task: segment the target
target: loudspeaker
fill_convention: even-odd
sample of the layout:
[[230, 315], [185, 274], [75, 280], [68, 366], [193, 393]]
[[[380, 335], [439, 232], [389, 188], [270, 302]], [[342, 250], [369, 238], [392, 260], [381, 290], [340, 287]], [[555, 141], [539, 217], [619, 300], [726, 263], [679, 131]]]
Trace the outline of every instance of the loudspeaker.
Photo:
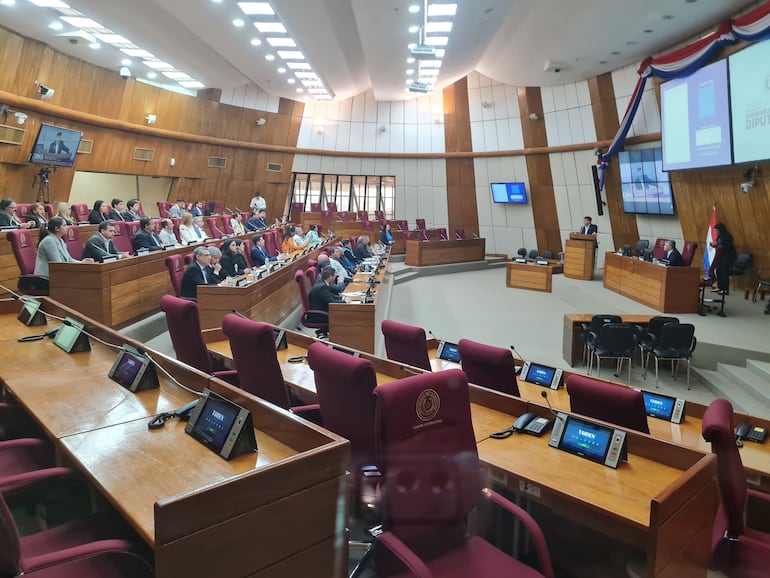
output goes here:
[[597, 212], [600, 216], [604, 214], [603, 203], [601, 196], [600, 183], [597, 164], [596, 166], [595, 164], [591, 166], [592, 172]]

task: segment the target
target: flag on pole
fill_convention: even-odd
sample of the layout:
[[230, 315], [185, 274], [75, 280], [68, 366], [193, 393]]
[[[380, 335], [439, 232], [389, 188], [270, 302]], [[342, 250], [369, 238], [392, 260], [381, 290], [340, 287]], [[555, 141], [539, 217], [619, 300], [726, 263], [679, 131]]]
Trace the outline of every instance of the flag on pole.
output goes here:
[[716, 221], [716, 208], [713, 207], [712, 213], [706, 237], [706, 244], [704, 250], [703, 261], [704, 269], [706, 273], [706, 279], [710, 279], [709, 275], [709, 271], [715, 257], [716, 249], [710, 245], [717, 242], [717, 234], [715, 229]]

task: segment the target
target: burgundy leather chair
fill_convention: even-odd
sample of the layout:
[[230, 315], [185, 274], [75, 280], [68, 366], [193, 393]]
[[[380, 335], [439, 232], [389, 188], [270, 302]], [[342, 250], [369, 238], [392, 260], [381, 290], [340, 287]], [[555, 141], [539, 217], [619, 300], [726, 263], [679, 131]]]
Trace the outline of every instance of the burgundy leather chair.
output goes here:
[[143, 218], [146, 216], [146, 215], [143, 209], [141, 202], [137, 201], [134, 205], [134, 206], [133, 210]]
[[716, 567], [732, 578], [758, 578], [766, 575], [770, 566], [770, 534], [746, 527], [745, 517], [748, 497], [770, 503], [770, 495], [748, 488], [745, 472], [735, 438], [732, 406], [727, 400], [717, 399], [710, 404], [702, 418], [702, 434], [705, 440], [711, 443], [712, 452], [717, 455], [717, 479], [721, 500], [714, 523], [712, 535], [712, 550]]
[[170, 336], [177, 360], [207, 374], [216, 376], [234, 385], [238, 385], [237, 372], [232, 370], [224, 371], [213, 371], [211, 357], [202, 336], [197, 303], [191, 300], [166, 295], [161, 298], [160, 309], [165, 313]]
[[10, 243], [21, 274], [18, 283], [18, 291], [24, 295], [39, 296], [48, 295], [49, 291], [49, 281], [47, 277], [35, 275], [34, 273], [37, 251], [33, 242], [32, 237], [29, 231], [25, 229], [7, 230], [7, 238]]
[[299, 221], [300, 215], [304, 210], [304, 203], [300, 202], [292, 202], [291, 205], [291, 211], [290, 216], [293, 221]]
[[337, 212], [338, 210], [336, 202], [327, 202], [327, 210], [331, 212]]
[[311, 201], [310, 206], [310, 212], [321, 212], [322, 208], [321, 207], [321, 203], [312, 203]]
[[[141, 227], [139, 221], [129, 221], [125, 223], [125, 225], [130, 243], [133, 248], [133, 243], [136, 233], [140, 231]], [[152, 221], [151, 223], [151, 230], [152, 228]]]
[[520, 396], [516, 378], [514, 361], [511, 350], [478, 343], [467, 339], [461, 339], [458, 343], [458, 351], [460, 355], [462, 368], [466, 375], [469, 382], [478, 385], [516, 396]]
[[83, 203], [76, 203], [71, 205], [72, 211], [77, 223], [88, 223], [90, 210], [87, 204]]
[[232, 215], [224, 214], [221, 221], [223, 226], [223, 230], [224, 234], [229, 235], [234, 235], [234, 230], [231, 223]]
[[125, 222], [121, 221], [113, 221], [113, 224], [115, 232], [113, 238], [113, 242], [116, 249], [120, 252], [127, 252], [133, 254], [134, 252], [129, 235], [129, 228]]
[[302, 270], [297, 270], [294, 278], [300, 294], [302, 307], [300, 322], [304, 327], [316, 329], [316, 334], [319, 338], [328, 334], [328, 313], [323, 311], [315, 310], [311, 310], [309, 304], [306, 276]]
[[182, 282], [185, 271], [185, 265], [182, 255], [177, 254], [166, 257], [165, 264], [168, 270], [171, 283], [174, 293], [177, 298], [182, 298]]
[[438, 239], [441, 240], [448, 240], [447, 229], [442, 227], [437, 229], [438, 235]]
[[160, 218], [169, 218], [169, 211], [171, 207], [172, 203], [165, 201], [156, 201], [158, 211]]
[[113, 551], [101, 552], [97, 554], [88, 553], [62, 563], [25, 573], [24, 578], [153, 578], [154, 574], [148, 564], [140, 557], [135, 554], [119, 550]]
[[388, 359], [425, 370], [432, 371], [429, 359], [425, 332], [422, 328], [384, 319], [381, 324], [381, 329], [384, 336], [386, 352]]
[[407, 231], [408, 229], [408, 224], [407, 220], [403, 219], [399, 220], [396, 220], [395, 222], [397, 229], [398, 230], [403, 231]]
[[205, 220], [208, 226], [212, 238], [219, 239], [223, 237], [224, 235], [220, 226], [220, 217], [207, 217]]
[[376, 210], [374, 211], [375, 217], [375, 219], [382, 224], [385, 220], [384, 212], [380, 210]]
[[426, 229], [420, 229], [413, 234], [418, 235], [420, 241], [428, 241], [430, 240], [428, 232]]
[[612, 384], [581, 375], [575, 374], [568, 376], [566, 388], [569, 395], [571, 411], [589, 417], [645, 433], [649, 433], [646, 411], [642, 392], [633, 389]]
[[360, 210], [358, 211], [357, 212], [357, 217], [359, 221], [364, 222], [369, 222], [369, 215], [367, 211], [364, 211]]
[[[382, 525], [385, 532], [377, 537], [378, 547], [375, 551], [378, 576], [464, 578], [472, 576], [499, 577], [541, 577], [553, 578], [554, 574], [543, 534], [535, 521], [525, 511], [493, 491], [484, 487], [471, 416], [468, 382], [462, 370], [450, 370], [410, 377], [378, 386], [374, 392], [378, 464], [383, 475]], [[480, 537], [467, 535], [466, 517], [483, 499], [487, 500], [516, 517], [530, 534], [539, 565], [539, 572], [498, 550]], [[402, 572], [405, 564], [411, 571]]]
[[17, 203], [17, 209], [16, 213], [20, 221], [24, 222], [30, 214], [31, 203]]
[[660, 260], [665, 258], [665, 253], [664, 246], [667, 239], [665, 238], [657, 238], [654, 246], [652, 255], [654, 259]]
[[341, 221], [345, 222], [352, 221], [354, 220], [354, 216], [352, 212], [346, 211], [341, 211], [337, 213], [338, 220]]
[[74, 259], [81, 260], [84, 247], [81, 241], [77, 227], [68, 227], [64, 237], [67, 248], [70, 254]]
[[318, 275], [318, 268], [311, 266], [306, 269], [305, 274], [308, 284], [308, 286], [312, 288], [316, 283]]
[[361, 221], [361, 227], [362, 233], [371, 235], [374, 231], [374, 227], [375, 223], [372, 221], [367, 221], [369, 220], [365, 221]]
[[416, 228], [420, 230], [425, 230], [426, 228], [426, 223], [424, 218], [417, 218], [416, 221]]
[[466, 235], [465, 234], [465, 229], [463, 228], [457, 228], [455, 231], [455, 239], [458, 240], [464, 240]]
[[685, 266], [690, 267], [694, 258], [695, 252], [699, 246], [697, 242], [687, 241], [684, 244], [683, 249], [681, 254]]
[[44, 207], [45, 212], [49, 220], [55, 216], [56, 216], [56, 208], [51, 204], [45, 204]]

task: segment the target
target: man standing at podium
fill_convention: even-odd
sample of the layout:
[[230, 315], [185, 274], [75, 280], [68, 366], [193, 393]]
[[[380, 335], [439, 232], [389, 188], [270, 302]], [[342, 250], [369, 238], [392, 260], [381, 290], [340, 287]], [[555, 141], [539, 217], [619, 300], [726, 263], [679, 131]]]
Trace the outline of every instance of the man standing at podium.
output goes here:
[[583, 227], [580, 228], [579, 233], [588, 235], [589, 234], [597, 234], [598, 230], [598, 227], [592, 223], [592, 218], [589, 216], [584, 217], [584, 222]]

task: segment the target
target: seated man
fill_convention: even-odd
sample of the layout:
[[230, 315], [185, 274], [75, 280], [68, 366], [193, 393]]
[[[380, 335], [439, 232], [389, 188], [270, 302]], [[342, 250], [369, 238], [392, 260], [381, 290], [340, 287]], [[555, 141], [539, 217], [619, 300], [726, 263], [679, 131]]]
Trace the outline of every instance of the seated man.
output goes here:
[[215, 247], [209, 247], [210, 257], [211, 257], [209, 265], [213, 272], [215, 277], [220, 281], [226, 280], [227, 275], [223, 268], [221, 263], [222, 253], [219, 248]]
[[182, 297], [197, 299], [197, 285], [218, 285], [221, 281], [210, 266], [211, 257], [210, 248], [205, 246], [198, 246], [193, 253], [194, 258], [186, 270], [182, 280]]
[[161, 250], [163, 245], [162, 241], [155, 232], [151, 229], [151, 218], [145, 217], [139, 220], [140, 230], [134, 235], [133, 244], [134, 251], [138, 252], [140, 250], [145, 249], [150, 251]]
[[[313, 286], [308, 295], [309, 306], [312, 310], [328, 312], [330, 303], [340, 303], [348, 301], [339, 295], [340, 291], [334, 286], [335, 272], [333, 268], [329, 266], [322, 269], [320, 273], [318, 282]], [[318, 314], [314, 320], [312, 315], [308, 315], [308, 321], [322, 323], [328, 320]]]
[[97, 262], [101, 262], [105, 259], [115, 257], [119, 259], [125, 258], [130, 255], [126, 252], [119, 252], [116, 248], [112, 240], [115, 230], [112, 221], [107, 220], [100, 223], [98, 227], [98, 232], [94, 233], [86, 243], [82, 255], [83, 259], [90, 258]]
[[175, 246], [179, 244], [179, 242], [174, 232], [173, 227], [173, 222], [169, 219], [161, 219], [161, 229], [159, 236], [162, 246]]
[[269, 256], [265, 248], [265, 241], [262, 235], [255, 235], [252, 240], [253, 246], [250, 256], [254, 267], [260, 267], [264, 266], [271, 261], [277, 261], [277, 257]]
[[357, 268], [358, 260], [355, 256], [351, 247], [351, 243], [350, 239], [344, 239], [342, 242], [343, 264], [347, 269], [354, 270]]
[[265, 211], [262, 209], [255, 209], [251, 217], [246, 221], [245, 227], [247, 231], [256, 231], [263, 230], [268, 228], [265, 218]]
[[122, 200], [117, 198], [113, 198], [111, 202], [111, 211], [108, 215], [109, 220], [117, 221], [125, 221], [124, 212], [124, 204]]
[[140, 214], [136, 211], [137, 205], [139, 205], [139, 201], [136, 199], [132, 199], [127, 202], [127, 211], [123, 212], [123, 220], [128, 221], [138, 221], [142, 218]]
[[358, 243], [355, 249], [355, 257], [360, 261], [374, 256], [369, 246], [370, 244], [370, 237], [367, 235], [363, 235], [358, 238]]
[[178, 198], [175, 204], [170, 207], [168, 214], [168, 218], [181, 218], [185, 210], [185, 202], [183, 198]]
[[335, 269], [339, 279], [341, 276], [347, 285], [352, 281], [353, 272], [347, 269], [342, 262], [342, 247], [336, 246], [331, 249], [330, 265]]
[[680, 252], [676, 248], [676, 244], [674, 240], [666, 240], [664, 244], [664, 255], [663, 259], [666, 261], [668, 266], [684, 266], [684, 261]]

